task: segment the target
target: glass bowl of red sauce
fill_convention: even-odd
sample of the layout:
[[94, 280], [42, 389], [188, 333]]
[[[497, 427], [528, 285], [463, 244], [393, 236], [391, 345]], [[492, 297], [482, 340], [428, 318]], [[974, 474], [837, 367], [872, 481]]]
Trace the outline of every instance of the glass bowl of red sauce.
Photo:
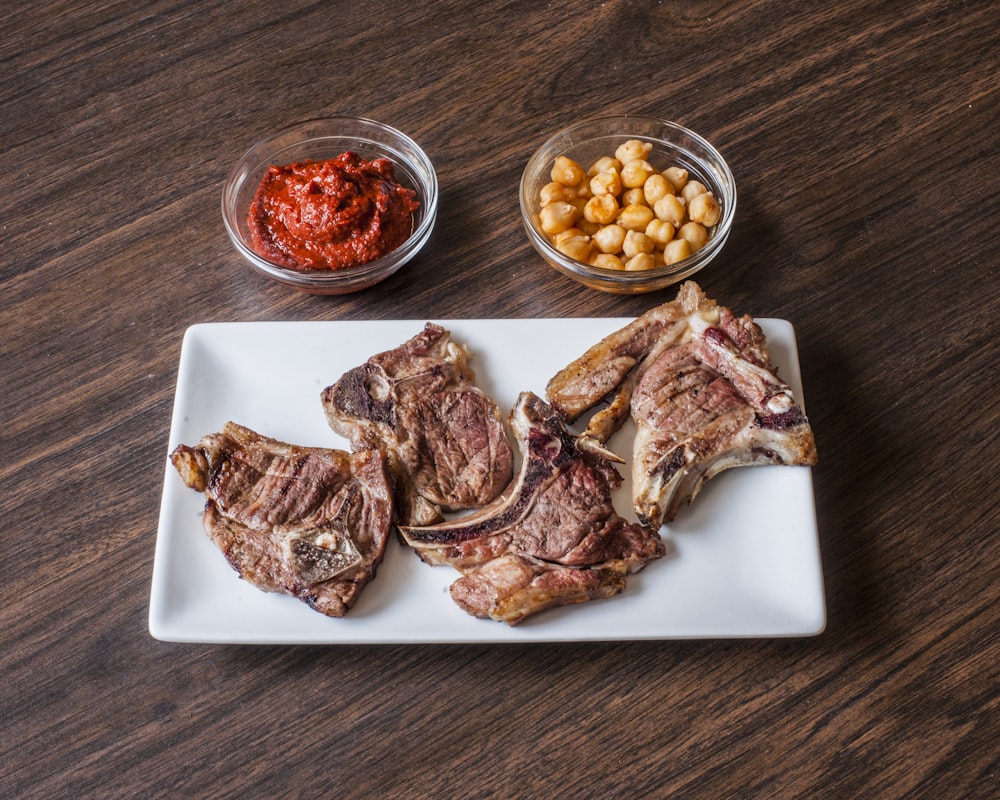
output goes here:
[[[555, 133], [539, 147], [526, 164], [520, 184], [519, 201], [523, 223], [532, 246], [552, 268], [590, 288], [617, 294], [637, 294], [655, 291], [679, 282], [701, 270], [720, 253], [730, 233], [735, 214], [737, 196], [734, 176], [720, 152], [700, 135], [676, 123], [642, 116], [625, 115], [594, 118], [579, 122]], [[609, 193], [616, 199], [603, 204], [596, 199], [591, 210], [585, 206], [595, 194]], [[648, 163], [633, 169], [627, 166], [633, 155]], [[644, 196], [638, 201], [625, 194], [636, 189]], [[625, 144], [625, 159], [615, 159], [616, 151]], [[622, 185], [612, 187], [615, 169]], [[671, 188], [667, 189], [663, 182], [669, 170]], [[569, 159], [582, 172], [575, 172], [572, 165], [558, 159]], [[685, 229], [692, 216], [701, 221]], [[686, 184], [693, 193], [690, 199], [684, 196]], [[674, 200], [663, 200], [664, 193], [672, 193]], [[695, 201], [696, 194], [708, 195]], [[644, 190], [648, 179], [651, 191]]]
[[431, 235], [436, 219], [439, 187], [434, 167], [423, 149], [408, 136], [389, 126], [366, 118], [336, 117], [304, 121], [281, 130], [257, 142], [244, 154], [225, 181], [222, 198], [223, 221], [233, 245], [254, 269], [271, 279], [298, 290], [316, 294], [345, 294], [369, 288], [396, 273], [420, 251]]

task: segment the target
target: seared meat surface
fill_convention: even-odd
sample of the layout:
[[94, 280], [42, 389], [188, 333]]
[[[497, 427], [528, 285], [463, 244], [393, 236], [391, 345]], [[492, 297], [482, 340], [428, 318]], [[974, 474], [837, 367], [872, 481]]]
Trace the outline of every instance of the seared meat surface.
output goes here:
[[375, 577], [392, 527], [392, 493], [382, 454], [372, 449], [351, 454], [338, 450], [301, 447], [270, 439], [229, 421], [220, 432], [204, 436], [196, 446], [179, 445], [169, 457], [186, 485], [206, 495], [203, 522], [206, 532], [241, 578], [265, 591], [291, 594], [327, 616], [341, 617], [351, 608], [365, 585]]
[[664, 554], [665, 548], [657, 533], [623, 519], [614, 509], [611, 493], [622, 481], [603, 448], [582, 449], [552, 408], [533, 393], [524, 392], [511, 413], [511, 426], [524, 453], [518, 475], [508, 490], [489, 505], [458, 520], [433, 526], [401, 526], [402, 536], [428, 564], [451, 564], [464, 575], [451, 586], [452, 599], [470, 614], [515, 624], [528, 616], [548, 608], [618, 594], [625, 586], [625, 576]]
[[814, 436], [804, 412], [770, 362], [764, 333], [749, 315], [737, 318], [731, 310], [708, 298], [693, 281], [682, 285], [676, 299], [653, 309], [592, 347], [580, 358], [555, 375], [546, 389], [552, 404], [569, 421], [605, 400], [610, 404], [591, 419], [586, 435], [603, 443], [626, 418], [626, 408], [637, 425], [632, 468], [634, 510], [639, 521], [654, 528], [673, 520], [682, 504], [692, 502], [706, 481], [727, 468], [759, 464], [813, 465], [817, 460]]
[[[605, 398], [630, 388], [627, 379], [648, 357], [655, 348], [670, 344], [682, 337], [687, 327], [682, 309], [675, 301], [655, 307], [621, 329], [608, 335], [552, 378], [546, 388], [546, 396], [551, 404], [566, 421], [572, 422]], [[616, 418], [619, 425], [628, 414], [628, 401], [625, 400], [623, 412]], [[608, 428], [609, 435], [615, 429]]]
[[396, 516], [404, 524], [430, 524], [443, 519], [442, 512], [480, 507], [497, 497], [510, 481], [513, 470], [513, 456], [498, 407], [475, 383], [475, 374], [469, 366], [467, 349], [451, 341], [450, 331], [429, 322], [420, 333], [396, 348], [373, 356], [363, 364], [352, 369], [322, 392], [321, 401], [331, 428], [351, 442], [354, 449], [378, 448], [386, 456], [396, 483]]

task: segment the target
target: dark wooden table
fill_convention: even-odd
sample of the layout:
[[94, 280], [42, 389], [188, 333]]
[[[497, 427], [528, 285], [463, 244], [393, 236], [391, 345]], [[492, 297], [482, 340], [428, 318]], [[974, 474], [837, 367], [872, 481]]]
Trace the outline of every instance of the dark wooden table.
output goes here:
[[[560, 3], [77, 2], [9, 3], [0, 12], [0, 365], [2, 555], [0, 559], [0, 798], [214, 797], [600, 798], [637, 797], [993, 798], [998, 787], [1000, 431], [1000, 233], [1000, 13], [986, 2]], [[709, 294], [741, 312], [790, 320], [797, 331], [803, 381], [821, 458], [813, 473], [829, 620], [817, 638], [504, 645], [232, 646], [157, 642], [146, 628], [157, 521], [182, 336], [192, 323], [224, 321], [633, 316], [674, 295], [617, 296], [583, 289], [544, 265], [528, 245], [517, 214], [516, 189], [527, 156], [556, 128], [586, 116], [626, 111], [671, 118], [706, 135], [730, 160], [741, 194], [734, 232], [721, 257], [697, 277]], [[442, 185], [439, 221], [430, 244], [409, 268], [373, 290], [332, 299], [298, 293], [251, 274], [226, 238], [219, 211], [221, 183], [241, 152], [259, 137], [300, 118], [342, 114], [370, 116], [404, 130], [428, 149]]]

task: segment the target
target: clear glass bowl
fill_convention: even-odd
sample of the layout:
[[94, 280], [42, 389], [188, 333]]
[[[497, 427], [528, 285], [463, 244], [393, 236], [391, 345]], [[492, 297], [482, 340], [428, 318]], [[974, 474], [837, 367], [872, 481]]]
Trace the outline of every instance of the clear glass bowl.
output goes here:
[[[438, 197], [438, 185], [435, 170], [427, 155], [412, 139], [391, 127], [365, 118], [338, 117], [306, 121], [281, 130], [257, 143], [244, 154], [226, 180], [222, 196], [222, 215], [227, 232], [235, 248], [257, 271], [278, 282], [302, 291], [319, 294], [344, 294], [365, 289], [391, 276], [415, 256], [429, 239], [436, 220]], [[304, 160], [322, 160], [334, 158], [350, 149], [366, 159], [385, 157], [393, 161], [396, 180], [402, 185], [415, 190], [420, 205], [414, 216], [413, 231], [409, 238], [391, 252], [368, 263], [343, 269], [298, 271], [280, 266], [262, 257], [252, 249], [247, 217], [251, 203], [262, 178], [269, 166], [288, 164]]]
[[[562, 273], [591, 288], [613, 293], [636, 294], [658, 290], [694, 275], [719, 254], [729, 235], [736, 209], [736, 187], [732, 172], [720, 153], [701, 136], [675, 123], [646, 117], [625, 115], [596, 118], [575, 124], [558, 132], [544, 143], [527, 162], [520, 184], [520, 210], [529, 240], [545, 261]], [[612, 156], [618, 146], [630, 138], [652, 143], [653, 149], [648, 159], [659, 170], [673, 165], [688, 169], [691, 178], [700, 180], [715, 196], [721, 207], [721, 219], [709, 232], [709, 239], [705, 245], [683, 261], [643, 271], [626, 271], [601, 268], [573, 259], [556, 249], [549, 237], [539, 228], [539, 191], [551, 180], [550, 171], [556, 156], [566, 155], [579, 163], [585, 169], [601, 156]]]

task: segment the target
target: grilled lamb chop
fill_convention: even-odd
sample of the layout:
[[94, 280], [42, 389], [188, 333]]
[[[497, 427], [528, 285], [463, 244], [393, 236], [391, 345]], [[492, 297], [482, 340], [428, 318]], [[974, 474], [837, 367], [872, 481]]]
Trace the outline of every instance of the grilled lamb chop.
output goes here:
[[582, 450], [553, 409], [533, 393], [525, 392], [520, 396], [509, 418], [524, 453], [519, 474], [507, 491], [488, 506], [455, 521], [427, 527], [401, 526], [402, 536], [428, 564], [450, 564], [464, 574], [450, 588], [454, 601], [470, 614], [513, 624], [543, 609], [615, 595], [624, 589], [626, 576], [665, 554], [665, 548], [657, 533], [619, 517], [613, 506], [611, 493], [622, 481], [603, 449]]
[[[634, 507], [639, 522], [655, 527], [673, 520], [682, 504], [692, 502], [706, 481], [727, 468], [760, 464], [813, 465], [817, 460], [814, 438], [808, 421], [788, 386], [781, 381], [770, 362], [763, 330], [748, 315], [737, 319], [731, 310], [706, 297], [695, 282], [683, 283], [676, 299], [651, 310], [626, 327], [602, 340], [552, 379], [548, 386], [549, 402], [570, 421], [617, 391], [608, 410], [597, 413], [591, 421], [586, 434], [603, 443], [626, 416], [620, 411], [626, 404], [637, 426], [632, 465]], [[611, 414], [614, 425], [602, 416]]]
[[181, 444], [169, 456], [186, 485], [207, 495], [202, 520], [207, 533], [240, 577], [264, 591], [288, 593], [326, 615], [340, 618], [351, 608], [367, 583], [372, 580], [382, 559], [392, 523], [392, 496], [384, 459], [376, 449], [351, 454], [338, 450], [299, 447], [265, 437], [229, 421], [219, 433], [207, 435], [194, 448]]
[[624, 409], [621, 408], [620, 392], [631, 388], [629, 378], [655, 348], [667, 346], [681, 338], [688, 326], [688, 321], [680, 304], [674, 301], [655, 307], [621, 329], [608, 335], [552, 378], [545, 389], [550, 403], [566, 421], [572, 422], [607, 397], [618, 394], [617, 402], [611, 402], [612, 421], [604, 430], [604, 440], [617, 429], [627, 416], [629, 394], [625, 394]]
[[498, 407], [475, 383], [466, 348], [451, 341], [450, 332], [429, 322], [421, 332], [397, 348], [373, 356], [365, 363], [352, 369], [322, 392], [321, 400], [330, 427], [351, 442], [354, 449], [378, 448], [386, 456], [396, 483], [396, 519], [403, 524], [427, 525], [444, 519], [441, 512], [477, 508], [494, 499], [507, 485], [513, 473], [513, 456]]

